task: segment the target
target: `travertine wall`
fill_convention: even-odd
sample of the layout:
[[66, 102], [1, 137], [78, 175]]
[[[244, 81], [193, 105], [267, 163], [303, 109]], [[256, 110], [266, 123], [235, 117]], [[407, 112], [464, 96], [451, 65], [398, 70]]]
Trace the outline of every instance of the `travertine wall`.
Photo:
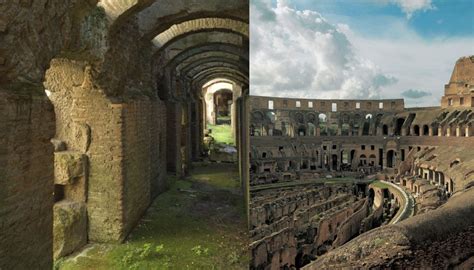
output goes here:
[[474, 55], [470, 56], [462, 57], [458, 59], [453, 70], [449, 83], [445, 85], [445, 95], [442, 97], [441, 104], [443, 108], [452, 107], [474, 107], [474, 94], [471, 92], [474, 88]]

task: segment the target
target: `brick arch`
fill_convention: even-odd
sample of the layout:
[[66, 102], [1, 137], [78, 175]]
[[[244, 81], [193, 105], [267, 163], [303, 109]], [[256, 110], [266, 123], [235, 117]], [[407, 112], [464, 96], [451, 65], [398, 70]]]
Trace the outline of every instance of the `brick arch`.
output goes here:
[[159, 48], [166, 45], [167, 43], [176, 38], [187, 34], [200, 31], [213, 30], [219, 30], [237, 33], [248, 38], [249, 34], [249, 28], [247, 23], [240, 21], [227, 18], [201, 18], [199, 19], [191, 20], [180, 23], [172, 26], [167, 30], [162, 32], [152, 39], [152, 43], [153, 43], [155, 47]]
[[142, 34], [144, 40], [151, 40], [174, 25], [177, 25], [185, 22], [202, 18], [228, 18], [244, 22], [248, 22], [249, 18], [248, 9], [248, 1], [207, 0], [155, 0], [151, 5], [140, 11], [137, 15], [139, 23], [139, 29]]

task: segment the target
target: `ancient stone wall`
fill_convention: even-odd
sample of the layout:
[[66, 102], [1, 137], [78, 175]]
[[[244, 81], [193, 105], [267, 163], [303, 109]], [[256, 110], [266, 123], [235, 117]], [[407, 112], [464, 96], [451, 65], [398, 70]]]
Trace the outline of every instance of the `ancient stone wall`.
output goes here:
[[[398, 99], [368, 100], [338, 100], [340, 99], [333, 100], [329, 99], [325, 100], [315, 99], [306, 99], [288, 98], [270, 97], [252, 96], [251, 103], [250, 101], [251, 110], [264, 109], [270, 109], [269, 106], [272, 106], [272, 110], [288, 109], [289, 110], [314, 110], [324, 112], [333, 112], [338, 111], [349, 112], [357, 110], [364, 111], [372, 111], [389, 112], [404, 111], [404, 99]], [[333, 109], [335, 106], [336, 110]]]
[[[55, 124], [53, 107], [49, 101], [43, 94], [42, 86], [22, 85], [1, 87], [0, 96], [0, 149], [0, 267], [7, 269], [32, 269], [37, 268], [48, 269], [52, 268], [52, 246], [53, 200], [52, 196], [54, 179], [53, 172], [53, 146], [49, 140], [54, 136]], [[28, 254], [37, 260], [26, 259], [23, 254]]]
[[53, 186], [54, 182], [53, 169], [53, 146], [50, 141], [55, 132], [55, 116], [53, 107], [47, 98], [41, 85], [50, 60], [63, 49], [75, 46], [79, 30], [73, 22], [78, 20], [94, 5], [84, 1], [67, 1], [39, 0], [37, 1], [1, 1], [0, 6], [0, 157], [0, 267], [7, 269], [48, 269], [52, 267]]
[[311, 259], [324, 253], [328, 250], [340, 245], [359, 234], [363, 220], [369, 215], [369, 207], [367, 199], [354, 196], [354, 187], [350, 185], [335, 185], [313, 184], [307, 186], [303, 185], [283, 188], [275, 188], [251, 191], [250, 217], [252, 245], [251, 243], [252, 257], [251, 269], [259, 269], [263, 267], [270, 267], [274, 269], [282, 267], [302, 266]]
[[363, 234], [339, 248], [333, 250], [303, 269], [334, 269], [347, 267], [358, 268], [369, 268], [373, 267], [410, 269], [415, 268], [431, 268], [435, 265], [440, 268], [459, 267], [472, 267], [472, 251], [474, 247], [473, 229], [474, 189], [470, 188], [454, 196], [444, 205], [437, 209], [405, 220], [395, 225], [391, 225], [378, 228]]

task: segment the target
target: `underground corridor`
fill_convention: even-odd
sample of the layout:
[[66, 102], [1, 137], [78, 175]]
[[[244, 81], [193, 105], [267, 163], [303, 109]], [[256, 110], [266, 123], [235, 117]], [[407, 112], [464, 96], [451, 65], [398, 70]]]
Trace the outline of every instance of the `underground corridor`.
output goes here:
[[[0, 174], [6, 188], [0, 190], [0, 269], [91, 269], [142, 269], [160, 264], [165, 269], [209, 269], [209, 265], [221, 265], [223, 255], [232, 270], [246, 264], [245, 244], [247, 183], [248, 159], [244, 154], [248, 147], [248, 134], [242, 132], [247, 124], [246, 109], [249, 79], [248, 24], [248, 1], [197, 0], [122, 0], [62, 1], [41, 0], [37, 1], [10, 1], [0, 4], [0, 11], [8, 23], [0, 22]], [[213, 122], [208, 122], [207, 115], [214, 116]]]

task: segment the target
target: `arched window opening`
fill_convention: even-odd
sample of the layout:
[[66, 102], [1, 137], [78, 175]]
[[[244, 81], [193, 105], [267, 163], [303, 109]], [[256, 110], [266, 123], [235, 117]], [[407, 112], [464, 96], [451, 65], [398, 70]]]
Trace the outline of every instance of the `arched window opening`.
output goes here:
[[396, 124], [396, 126], [394, 134], [397, 136], [403, 135], [402, 134], [402, 128], [405, 121], [405, 119], [403, 118], [398, 118]]
[[417, 125], [415, 125], [413, 129], [414, 130], [414, 134], [412, 135], [416, 136], [420, 136], [420, 127]]
[[429, 126], [427, 125], [423, 125], [423, 136], [428, 136], [429, 134]]

